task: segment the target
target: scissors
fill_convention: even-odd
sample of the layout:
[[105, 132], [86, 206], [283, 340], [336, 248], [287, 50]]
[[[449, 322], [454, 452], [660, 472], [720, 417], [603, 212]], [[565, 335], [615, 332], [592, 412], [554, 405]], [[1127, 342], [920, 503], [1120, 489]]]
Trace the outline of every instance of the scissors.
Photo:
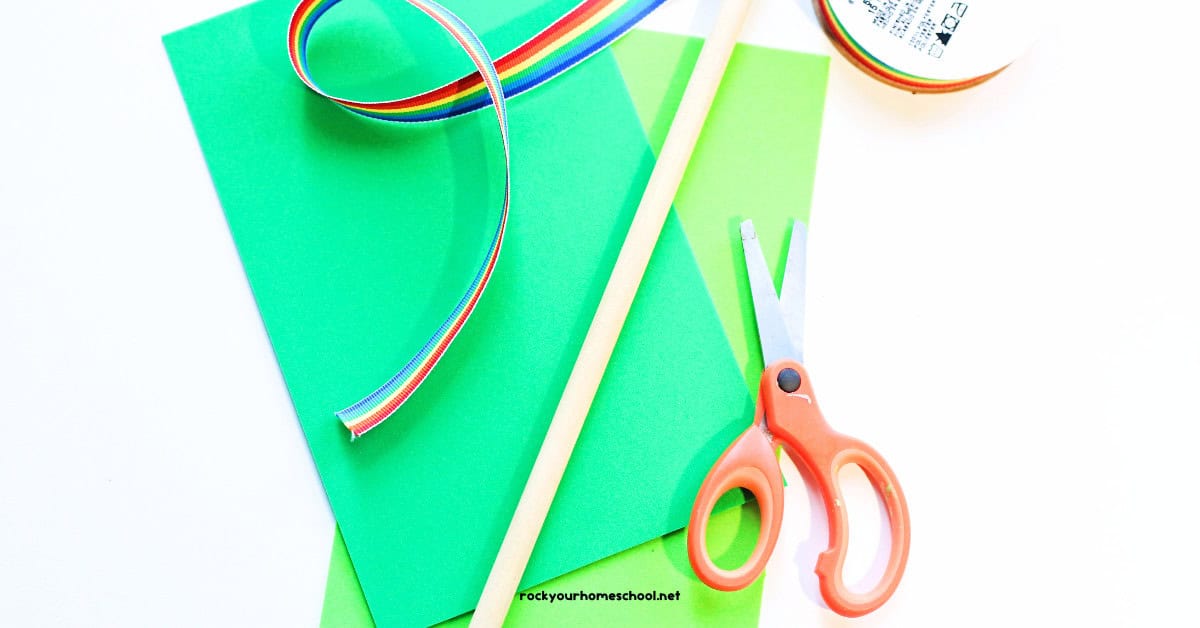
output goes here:
[[[828, 520], [829, 546], [819, 556], [815, 567], [823, 599], [834, 612], [853, 618], [878, 609], [895, 592], [906, 563], [909, 547], [909, 520], [906, 502], [895, 475], [883, 458], [865, 443], [832, 430], [820, 412], [802, 357], [806, 231], [801, 222], [794, 222], [780, 298], [777, 294], [752, 222], [742, 221], [740, 229], [764, 365], [753, 424], [729, 446], [713, 466], [700, 488], [691, 516], [687, 540], [690, 563], [698, 577], [710, 587], [731, 592], [746, 587], [762, 573], [778, 538], [782, 521], [783, 485], [774, 449], [780, 445], [796, 464], [806, 468], [821, 497]], [[848, 521], [845, 503], [837, 479], [839, 470], [848, 463], [860, 466], [887, 508], [892, 548], [881, 579], [870, 592], [860, 593], [849, 590], [843, 582], [842, 571], [848, 547]], [[758, 501], [762, 523], [756, 546], [747, 561], [739, 568], [726, 570], [714, 565], [705, 545], [707, 525], [716, 500], [733, 488], [748, 488]]]

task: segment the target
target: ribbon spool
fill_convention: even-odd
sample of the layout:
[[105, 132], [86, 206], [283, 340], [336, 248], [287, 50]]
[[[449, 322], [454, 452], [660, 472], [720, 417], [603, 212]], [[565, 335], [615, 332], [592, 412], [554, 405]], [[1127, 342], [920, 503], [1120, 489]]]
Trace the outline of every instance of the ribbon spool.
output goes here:
[[1041, 10], [1030, 0], [814, 0], [815, 13], [833, 44], [850, 62], [881, 82], [915, 93], [937, 93], [961, 90], [980, 84], [997, 75], [1030, 46]]

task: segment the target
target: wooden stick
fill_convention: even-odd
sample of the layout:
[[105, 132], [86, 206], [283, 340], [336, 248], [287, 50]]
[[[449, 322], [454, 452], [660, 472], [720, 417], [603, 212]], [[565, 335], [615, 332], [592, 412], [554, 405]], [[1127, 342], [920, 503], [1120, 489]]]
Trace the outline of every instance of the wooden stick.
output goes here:
[[566, 386], [470, 624], [472, 628], [499, 628], [504, 620], [572, 452], [645, 271], [748, 12], [752, 0], [723, 0], [713, 31], [704, 44], [664, 144]]

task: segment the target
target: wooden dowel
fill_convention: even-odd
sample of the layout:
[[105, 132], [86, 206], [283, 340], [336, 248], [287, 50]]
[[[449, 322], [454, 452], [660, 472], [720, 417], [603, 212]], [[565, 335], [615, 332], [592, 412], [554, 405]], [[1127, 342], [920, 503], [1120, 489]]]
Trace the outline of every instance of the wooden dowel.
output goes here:
[[499, 628], [504, 620], [572, 452], [645, 271], [748, 12], [752, 0], [723, 0], [712, 33], [704, 44], [596, 312], [487, 581], [470, 625], [474, 628]]

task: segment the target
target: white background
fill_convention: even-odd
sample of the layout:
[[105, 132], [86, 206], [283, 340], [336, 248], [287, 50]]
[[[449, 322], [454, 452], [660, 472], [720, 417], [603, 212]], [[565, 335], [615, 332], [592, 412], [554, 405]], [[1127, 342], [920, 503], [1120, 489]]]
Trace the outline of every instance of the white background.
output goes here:
[[[1187, 45], [1200, 11], [1088, 2], [1047, 17], [1038, 45], [998, 78], [968, 93], [918, 97], [874, 83], [835, 54], [832, 62], [810, 243], [807, 356], [826, 414], [839, 430], [865, 438], [888, 456], [906, 488], [913, 517], [912, 555], [899, 593], [879, 613], [855, 622], [842, 621], [799, 592], [811, 585], [807, 501], [796, 481], [789, 490], [787, 527], [768, 572], [763, 625], [1147, 625], [1156, 619], [1193, 624], [1197, 562], [1195, 424], [1200, 418], [1200, 255], [1194, 50]], [[228, 233], [159, 38], [162, 34], [236, 7], [241, 0], [8, 3], [0, 54], [0, 622], [6, 625], [312, 625], [319, 618], [333, 523]], [[743, 41], [832, 54], [805, 0], [758, 0]], [[659, 30], [706, 33], [717, 2], [673, 0], [646, 23]], [[870, 564], [870, 546], [854, 555], [856, 564]]]

